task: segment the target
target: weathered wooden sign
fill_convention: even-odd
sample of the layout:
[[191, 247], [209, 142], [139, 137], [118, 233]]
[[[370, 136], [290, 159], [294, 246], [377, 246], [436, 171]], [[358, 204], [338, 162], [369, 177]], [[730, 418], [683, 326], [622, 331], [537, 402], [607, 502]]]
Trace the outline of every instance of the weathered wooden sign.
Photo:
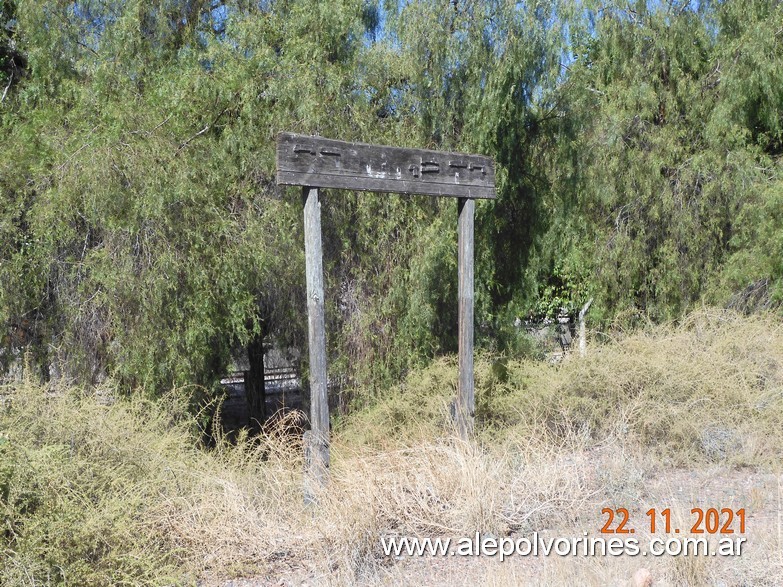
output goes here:
[[298, 134], [279, 133], [277, 144], [277, 183], [282, 184], [381, 192], [487, 199], [495, 198], [495, 174], [493, 160], [485, 156], [418, 149], [412, 149], [348, 142]]
[[311, 501], [328, 480], [329, 454], [329, 425], [321, 228], [321, 208], [318, 187], [337, 188], [353, 190], [458, 197], [458, 227], [459, 387], [454, 406], [455, 427], [461, 437], [467, 439], [472, 434], [475, 408], [473, 356], [474, 286], [474, 199], [496, 198], [493, 160], [485, 156], [354, 143], [288, 133], [279, 133], [277, 145], [277, 184], [303, 186], [309, 353], [310, 361], [311, 429], [305, 436], [306, 499]]

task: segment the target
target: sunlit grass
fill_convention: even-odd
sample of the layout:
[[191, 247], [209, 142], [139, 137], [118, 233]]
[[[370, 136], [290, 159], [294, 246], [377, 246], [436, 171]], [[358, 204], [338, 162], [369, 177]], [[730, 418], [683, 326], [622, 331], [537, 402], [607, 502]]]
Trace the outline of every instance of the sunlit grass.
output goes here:
[[[676, 470], [736, 472], [738, 466], [779, 475], [783, 416], [783, 334], [777, 319], [707, 311], [692, 315], [682, 323], [630, 334], [602, 346], [592, 345], [586, 359], [573, 357], [558, 365], [482, 357], [477, 362], [479, 433], [469, 444], [454, 439], [449, 424], [449, 407], [456, 380], [456, 364], [447, 358], [411, 375], [380, 402], [339, 422], [333, 438], [331, 480], [314, 508], [303, 505], [300, 426], [292, 416], [260, 438], [217, 439], [215, 447], [201, 448], [198, 421], [187, 413], [184, 393], [172, 393], [162, 399], [120, 398], [109, 405], [80, 390], [50, 391], [28, 381], [4, 387], [5, 402], [0, 414], [0, 512], [1, 584], [46, 585], [190, 584], [205, 579], [213, 585], [231, 576], [275, 577], [286, 573], [311, 583], [392, 584], [404, 579], [405, 568], [382, 556], [379, 536], [469, 536], [476, 532], [521, 536], [539, 529], [573, 536], [601, 527], [601, 505], [633, 506], [651, 498], [649, 482]], [[758, 567], [752, 554], [739, 562], [660, 559], [650, 566], [658, 584], [709, 583], [721, 577], [750, 576], [757, 583], [770, 582], [783, 567], [780, 557]], [[628, 559], [552, 560], [538, 560], [531, 570], [539, 583], [617, 584], [627, 580], [640, 565]], [[779, 500], [762, 488], [748, 494], [748, 509], [778, 516], [756, 522], [757, 542], [780, 550]], [[476, 580], [498, 585], [524, 575], [518, 567], [484, 561]]]

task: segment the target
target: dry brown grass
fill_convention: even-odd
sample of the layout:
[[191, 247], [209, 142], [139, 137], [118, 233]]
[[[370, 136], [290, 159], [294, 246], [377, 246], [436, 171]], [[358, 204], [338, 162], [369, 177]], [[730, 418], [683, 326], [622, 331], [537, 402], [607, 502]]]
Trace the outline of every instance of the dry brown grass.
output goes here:
[[[32, 385], [17, 386], [11, 406], [1, 411], [0, 482], [4, 521], [2, 582], [10, 585], [73, 584], [95, 585], [187, 583], [199, 578], [220, 586], [231, 576], [253, 577], [251, 584], [437, 584], [626, 585], [641, 567], [649, 568], [656, 585], [774, 584], [783, 571], [780, 457], [783, 404], [783, 333], [777, 320], [708, 311], [693, 316], [682, 324], [629, 335], [558, 366], [483, 359], [477, 365], [481, 429], [470, 444], [455, 440], [447, 424], [456, 368], [446, 359], [411, 377], [385, 400], [340, 424], [333, 440], [331, 481], [313, 508], [303, 505], [301, 447], [286, 434], [287, 421], [261, 439], [242, 438], [207, 451], [194, 448], [194, 426], [174, 401], [122, 400], [108, 407], [75, 392], [54, 399]], [[638, 521], [649, 507], [671, 507], [684, 527], [693, 506], [749, 508], [748, 546], [742, 558], [509, 558], [390, 560], [381, 553], [380, 536], [472, 536], [475, 532], [518, 537], [537, 531], [556, 536], [596, 535], [603, 522], [602, 507], [627, 507]], [[25, 474], [32, 462], [36, 475]]]
[[[655, 449], [657, 455], [675, 465], [716, 462], [738, 465], [777, 464], [783, 454], [783, 437], [777, 432], [783, 428], [783, 325], [775, 316], [743, 316], [727, 311], [707, 310], [693, 314], [679, 324], [659, 326], [628, 334], [617, 334], [610, 343], [592, 346], [586, 359], [570, 356], [560, 365], [483, 357], [476, 364], [477, 402], [482, 442], [513, 436], [542, 439], [548, 443], [573, 436], [592, 443], [612, 436]], [[374, 407], [353, 417], [340, 433], [350, 442], [385, 447], [404, 438], [431, 438], [448, 432], [448, 404], [456, 385], [456, 364], [449, 357], [410, 377]]]

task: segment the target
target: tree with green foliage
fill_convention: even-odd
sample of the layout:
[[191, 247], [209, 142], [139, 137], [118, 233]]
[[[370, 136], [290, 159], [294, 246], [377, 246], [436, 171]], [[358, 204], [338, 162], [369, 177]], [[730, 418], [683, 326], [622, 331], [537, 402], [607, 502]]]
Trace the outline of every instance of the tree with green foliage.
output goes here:
[[[603, 323], [625, 316], [675, 317], [703, 300], [736, 304], [760, 290], [766, 307], [779, 300], [781, 271], [780, 164], [783, 102], [779, 6], [769, 2], [512, 2], [339, 0], [328, 4], [311, 0], [197, 0], [34, 2], [3, 2], [0, 32], [0, 329], [5, 367], [24, 350], [42, 375], [94, 382], [106, 377], [155, 393], [174, 385], [214, 386], [236, 348], [258, 348], [262, 336], [297, 347], [304, 345], [304, 312], [301, 193], [275, 185], [274, 142], [280, 130], [376, 143], [486, 153], [496, 159], [499, 198], [477, 206], [476, 316], [479, 345], [509, 352], [521, 341], [514, 317], [551, 314], [563, 306], [574, 309], [595, 296], [592, 317]], [[453, 201], [326, 191], [322, 204], [331, 376], [368, 390], [456, 347], [456, 209]]]
[[[778, 182], [781, 106], [781, 47], [775, 39], [781, 24], [781, 10], [764, 1], [747, 6], [738, 2], [662, 5], [620, 2], [587, 12], [587, 25], [575, 46], [577, 55], [561, 88], [569, 121], [551, 160], [550, 174], [555, 214], [542, 256], [555, 253], [569, 281], [574, 274], [581, 286], [597, 295], [599, 312], [604, 320], [629, 312], [646, 315], [655, 320], [675, 317], [703, 299], [725, 304], [727, 295], [762, 277], [772, 277], [771, 266], [761, 269], [766, 253], [749, 245], [759, 227], [770, 224], [757, 219], [759, 196]], [[735, 280], [721, 295], [713, 284], [726, 283], [736, 256], [760, 260], [741, 283]], [[557, 262], [543, 269], [557, 276]], [[558, 241], [557, 234], [572, 235]]]

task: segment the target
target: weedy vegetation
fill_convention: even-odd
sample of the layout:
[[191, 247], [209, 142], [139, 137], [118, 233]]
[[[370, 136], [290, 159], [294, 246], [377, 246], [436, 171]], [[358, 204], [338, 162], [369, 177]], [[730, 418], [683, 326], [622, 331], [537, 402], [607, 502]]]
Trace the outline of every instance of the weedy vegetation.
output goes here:
[[[783, 3], [767, 1], [383, 0], [0, 0], [0, 382], [0, 585], [224, 584], [225, 578], [247, 576], [261, 582], [360, 584], [513, 584], [621, 584], [639, 568], [637, 559], [428, 561], [388, 560], [378, 552], [380, 535], [453, 536], [481, 532], [517, 536], [537, 530], [568, 535], [602, 527], [601, 507], [663, 508], [747, 507], [752, 548], [741, 559], [646, 559], [656, 584], [777, 584], [781, 575], [781, 495], [783, 231]], [[475, 293], [477, 436], [465, 445], [453, 440], [449, 414], [456, 387], [456, 201], [324, 190], [322, 228], [330, 378], [342, 383], [333, 420], [332, 479], [316, 508], [302, 504], [302, 419], [292, 414], [257, 437], [224, 438], [190, 407], [221, 395], [220, 379], [245, 355], [257, 380], [265, 343], [302, 352], [307, 341], [301, 191], [276, 185], [275, 138], [281, 130], [352, 141], [483, 154], [495, 160], [498, 198], [476, 205]], [[572, 316], [590, 300], [590, 354], [550, 365], [520, 327], [568, 310]]]
[[[187, 392], [172, 392], [159, 399], [124, 398], [108, 403], [78, 389], [54, 390], [27, 381], [5, 386], [0, 421], [0, 494], [2, 566], [0, 582], [11, 585], [218, 584], [233, 576], [334, 584], [390, 584], [427, 577], [412, 561], [392, 561], [381, 552], [380, 536], [470, 536], [477, 531], [498, 536], [523, 536], [535, 531], [577, 536], [602, 526], [601, 507], [635, 503], [663, 507], [661, 499], [680, 499], [673, 479], [662, 495], [658, 482], [669, 474], [751, 476], [767, 480], [740, 500], [756, 520], [748, 531], [753, 545], [739, 560], [660, 558], [650, 562], [657, 584], [700, 584], [754, 577], [754, 584], [772, 584], [783, 568], [777, 524], [781, 516], [779, 467], [783, 444], [778, 432], [783, 421], [783, 331], [777, 319], [705, 309], [679, 323], [635, 332], [591, 348], [587, 358], [570, 357], [558, 365], [484, 357], [478, 362], [479, 432], [470, 444], [455, 440], [447, 423], [457, 367], [447, 358], [411, 375], [376, 404], [337, 423], [330, 484], [315, 507], [305, 507], [302, 497], [300, 423], [293, 414], [258, 438], [217, 439], [213, 447], [199, 446], [203, 431], [187, 409]], [[485, 559], [458, 581], [558, 583], [572, 579], [589, 584], [623, 583], [639, 565], [632, 559], [553, 558], [519, 566]]]

